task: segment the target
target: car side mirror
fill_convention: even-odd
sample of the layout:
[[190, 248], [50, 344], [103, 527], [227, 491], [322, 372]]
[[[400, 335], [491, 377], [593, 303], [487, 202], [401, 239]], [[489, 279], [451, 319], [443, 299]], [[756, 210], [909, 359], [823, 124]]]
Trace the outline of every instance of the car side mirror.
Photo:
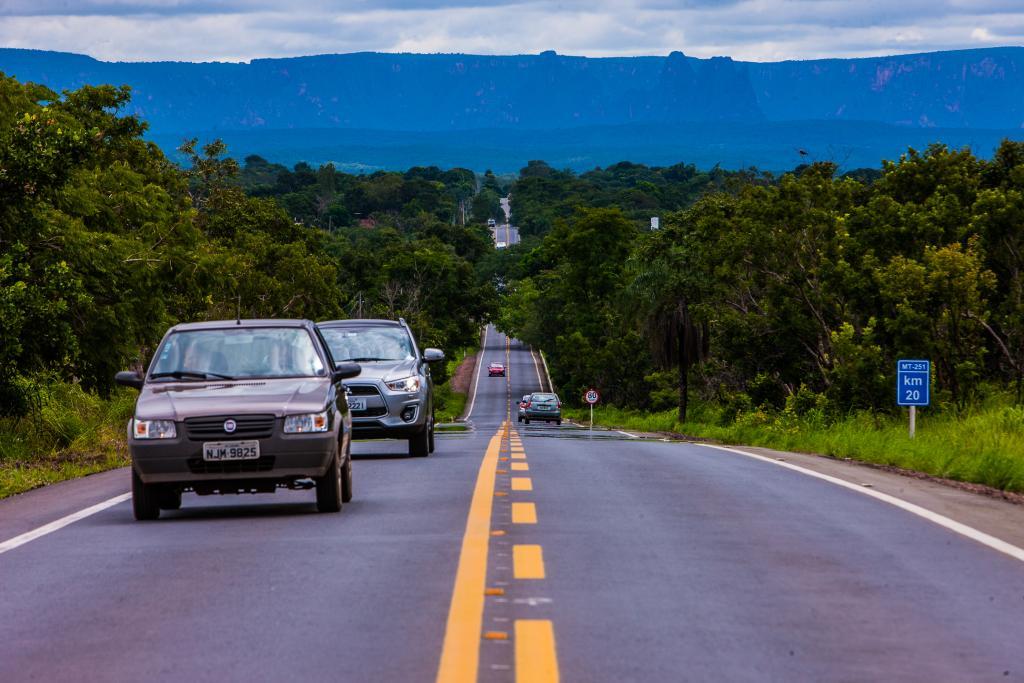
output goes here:
[[361, 367], [358, 363], [348, 362], [337, 362], [332, 378], [334, 381], [338, 381], [353, 378], [357, 376], [361, 373]]
[[428, 363], [435, 363], [444, 360], [445, 356], [442, 350], [434, 348], [426, 348], [423, 353], [423, 360]]
[[144, 386], [144, 378], [136, 372], [132, 371], [120, 371], [115, 376], [115, 382], [120, 385], [130, 387], [139, 390]]

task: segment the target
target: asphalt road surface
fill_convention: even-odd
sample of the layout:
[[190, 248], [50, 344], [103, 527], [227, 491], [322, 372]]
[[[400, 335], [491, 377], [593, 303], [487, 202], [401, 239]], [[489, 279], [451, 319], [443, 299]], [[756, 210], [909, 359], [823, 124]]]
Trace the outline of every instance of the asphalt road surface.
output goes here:
[[[128, 471], [120, 470], [38, 490], [0, 503], [0, 681], [186, 680], [191, 681], [719, 681], [989, 681], [1024, 680], [1024, 562], [878, 499], [765, 461], [700, 446], [555, 425], [518, 425], [509, 399], [539, 388], [544, 371], [528, 350], [490, 329], [482, 362], [508, 362], [509, 378], [479, 377], [468, 432], [439, 436], [437, 452], [428, 459], [406, 458], [404, 441], [356, 443], [355, 498], [340, 514], [316, 514], [312, 491], [235, 497], [185, 497], [183, 508], [151, 523], [133, 522], [129, 504], [114, 499], [129, 489]], [[48, 533], [45, 525], [105, 501], [111, 505]]]

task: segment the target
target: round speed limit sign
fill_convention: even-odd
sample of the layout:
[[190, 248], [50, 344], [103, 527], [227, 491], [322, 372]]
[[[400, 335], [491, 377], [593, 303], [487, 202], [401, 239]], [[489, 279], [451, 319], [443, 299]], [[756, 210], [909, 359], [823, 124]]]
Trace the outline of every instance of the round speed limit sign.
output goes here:
[[585, 402], [592, 405], [597, 403], [600, 399], [600, 393], [595, 389], [589, 389], [585, 394], [584, 398]]

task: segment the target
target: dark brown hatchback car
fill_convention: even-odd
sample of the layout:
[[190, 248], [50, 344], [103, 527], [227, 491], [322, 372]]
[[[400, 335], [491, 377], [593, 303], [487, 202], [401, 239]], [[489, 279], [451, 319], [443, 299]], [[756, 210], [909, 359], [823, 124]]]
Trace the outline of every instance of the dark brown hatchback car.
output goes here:
[[323, 512], [338, 511], [352, 497], [351, 422], [342, 380], [358, 375], [361, 367], [352, 363], [335, 364], [315, 324], [305, 320], [240, 320], [175, 325], [165, 335], [145, 376], [130, 372], [117, 373], [117, 382], [140, 390], [134, 416], [128, 427], [132, 467], [133, 508], [136, 519], [158, 519], [161, 509], [179, 509], [183, 492], [210, 494], [274, 492], [278, 487], [298, 489], [316, 487], [317, 508]]

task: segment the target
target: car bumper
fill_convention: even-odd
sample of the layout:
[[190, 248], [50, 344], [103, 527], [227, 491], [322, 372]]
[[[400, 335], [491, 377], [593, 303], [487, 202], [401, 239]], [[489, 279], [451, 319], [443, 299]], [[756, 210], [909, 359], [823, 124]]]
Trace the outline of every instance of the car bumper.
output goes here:
[[182, 484], [236, 480], [283, 480], [321, 476], [325, 474], [337, 449], [338, 434], [332, 432], [324, 434], [302, 434], [290, 435], [278, 434], [258, 440], [260, 444], [260, 458], [255, 460], [209, 462], [203, 461], [202, 442], [180, 437], [173, 439], [154, 441], [131, 440], [129, 447], [134, 468], [144, 483], [178, 483]]
[[528, 410], [523, 413], [524, 419], [537, 420], [561, 420], [561, 411], [534, 411]]
[[[366, 389], [371, 385], [360, 383], [364, 391], [357, 397], [366, 399], [369, 415], [361, 415], [359, 411], [352, 411], [352, 428], [353, 438], [360, 439], [399, 438], [408, 438], [422, 432], [428, 421], [428, 412], [424, 407], [428, 405], [429, 395], [425, 390], [413, 394], [393, 392], [381, 384], [372, 384], [376, 394], [366, 394]], [[413, 412], [411, 418], [407, 419], [409, 411]]]

